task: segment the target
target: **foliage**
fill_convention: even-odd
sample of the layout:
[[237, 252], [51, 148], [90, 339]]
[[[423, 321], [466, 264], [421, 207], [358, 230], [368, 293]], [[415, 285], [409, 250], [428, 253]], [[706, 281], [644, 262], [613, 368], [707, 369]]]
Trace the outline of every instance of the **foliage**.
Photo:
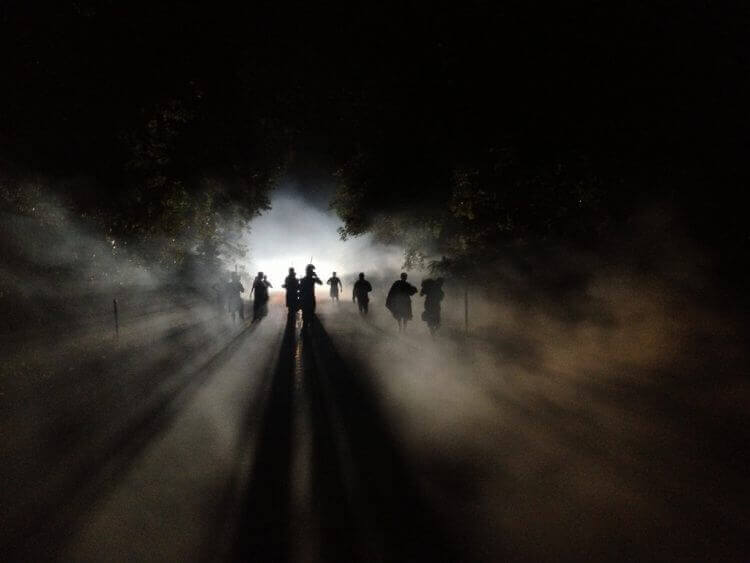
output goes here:
[[304, 175], [299, 162], [314, 162], [339, 182], [332, 205], [344, 221], [342, 237], [373, 231], [379, 238], [407, 246], [406, 262], [472, 270], [511, 243], [563, 239], [579, 245], [600, 242], [646, 200], [665, 199], [676, 202], [699, 238], [742, 255], [750, 238], [732, 190], [748, 184], [745, 149], [750, 120], [744, 109], [749, 88], [748, 58], [744, 56], [746, 7], [727, 18], [713, 3], [692, 4], [675, 11], [671, 2], [638, 2], [612, 6], [594, 2], [539, 8], [528, 3], [470, 1], [442, 7], [425, 2], [406, 2], [395, 12], [375, 2], [316, 5], [296, 0], [285, 4], [263, 0], [228, 10], [187, 3], [120, 4], [61, 0], [43, 13], [24, 2], [10, 5], [0, 14], [0, 50], [9, 54], [5, 70], [12, 87], [0, 89], [0, 156], [32, 176], [39, 174], [62, 186], [74, 209], [98, 220], [105, 231], [143, 249], [150, 258], [176, 265], [195, 252], [209, 259], [240, 252], [234, 235], [269, 204], [268, 191], [287, 165]]

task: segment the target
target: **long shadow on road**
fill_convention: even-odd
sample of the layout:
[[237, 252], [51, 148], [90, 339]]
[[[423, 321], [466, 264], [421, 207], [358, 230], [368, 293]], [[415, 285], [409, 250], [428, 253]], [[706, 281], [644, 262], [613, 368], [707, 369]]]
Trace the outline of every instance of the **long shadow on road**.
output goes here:
[[[362, 369], [350, 369], [339, 357], [330, 338], [316, 318], [312, 326], [297, 341], [294, 320], [288, 322], [264, 417], [252, 474], [239, 523], [233, 559], [260, 561], [459, 561], [439, 524], [422, 498], [376, 399], [376, 395]], [[295, 414], [300, 405], [307, 405], [305, 423], [312, 437], [307, 462], [310, 470], [306, 509], [311, 514], [305, 531], [299, 523], [306, 520], [293, 512], [294, 485], [292, 477], [295, 453], [299, 454], [301, 437], [293, 434]], [[302, 369], [303, 385], [294, 385], [295, 372], [299, 376]], [[315, 537], [312, 542], [307, 537], [311, 532]]]
[[147, 445], [166, 427], [183, 406], [212, 376], [220, 365], [229, 358], [253, 332], [254, 326], [248, 326], [221, 345], [215, 352], [187, 374], [181, 374], [181, 378], [161, 394], [157, 394], [146, 406], [137, 410], [124, 427], [110, 437], [108, 441], [72, 468], [63, 488], [47, 499], [46, 511], [40, 511], [29, 518], [21, 532], [4, 546], [12, 560], [33, 560], [39, 557], [51, 557], [93, 504], [115, 486]]
[[279, 359], [273, 376], [255, 456], [255, 460], [246, 498], [241, 509], [233, 555], [234, 560], [276, 561], [283, 562], [289, 560], [289, 531], [291, 436], [291, 376], [294, 364], [295, 332], [295, 321], [290, 318], [287, 323], [279, 353]]

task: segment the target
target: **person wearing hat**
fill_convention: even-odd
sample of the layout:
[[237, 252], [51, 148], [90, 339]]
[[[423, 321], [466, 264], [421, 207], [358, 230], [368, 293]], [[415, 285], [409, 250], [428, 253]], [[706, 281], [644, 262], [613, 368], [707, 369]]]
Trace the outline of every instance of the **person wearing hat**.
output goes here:
[[315, 266], [309, 263], [306, 268], [306, 273], [299, 283], [299, 305], [302, 311], [303, 323], [303, 329], [309, 326], [316, 309], [315, 290], [315, 285], [318, 284], [322, 285], [322, 282], [315, 273]]

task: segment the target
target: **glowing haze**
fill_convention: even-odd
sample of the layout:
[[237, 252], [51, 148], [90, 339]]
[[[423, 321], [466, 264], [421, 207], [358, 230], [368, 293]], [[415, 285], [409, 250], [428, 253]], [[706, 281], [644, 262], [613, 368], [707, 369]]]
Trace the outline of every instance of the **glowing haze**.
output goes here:
[[[299, 277], [303, 276], [305, 267], [312, 260], [318, 276], [325, 282], [334, 270], [348, 289], [359, 272], [364, 271], [368, 277], [372, 274], [399, 271], [403, 261], [403, 250], [396, 246], [376, 243], [367, 235], [343, 241], [336, 230], [343, 224], [333, 212], [307, 200], [290, 185], [279, 188], [272, 200], [272, 209], [252, 221], [251, 230], [245, 241], [249, 249], [248, 270], [253, 275], [258, 271], [263, 271], [273, 285], [273, 290], [279, 290], [290, 267], [294, 267]], [[327, 286], [321, 286], [318, 291], [327, 291]]]

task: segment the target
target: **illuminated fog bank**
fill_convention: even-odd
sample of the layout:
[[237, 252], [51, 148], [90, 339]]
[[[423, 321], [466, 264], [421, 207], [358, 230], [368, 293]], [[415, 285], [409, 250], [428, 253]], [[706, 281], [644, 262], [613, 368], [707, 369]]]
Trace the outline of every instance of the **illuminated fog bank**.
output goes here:
[[364, 271], [369, 279], [395, 275], [401, 268], [403, 261], [403, 250], [396, 246], [375, 243], [369, 235], [342, 241], [336, 230], [342, 224], [333, 212], [310, 204], [292, 190], [280, 190], [272, 200], [272, 209], [251, 222], [251, 233], [245, 237], [249, 252], [248, 268], [251, 274], [261, 271], [266, 273], [275, 290], [279, 290], [290, 266], [296, 269], [298, 277], [304, 275], [304, 268], [312, 260], [316, 267], [316, 273], [325, 282], [335, 270], [344, 283], [349, 288], [359, 272]]

